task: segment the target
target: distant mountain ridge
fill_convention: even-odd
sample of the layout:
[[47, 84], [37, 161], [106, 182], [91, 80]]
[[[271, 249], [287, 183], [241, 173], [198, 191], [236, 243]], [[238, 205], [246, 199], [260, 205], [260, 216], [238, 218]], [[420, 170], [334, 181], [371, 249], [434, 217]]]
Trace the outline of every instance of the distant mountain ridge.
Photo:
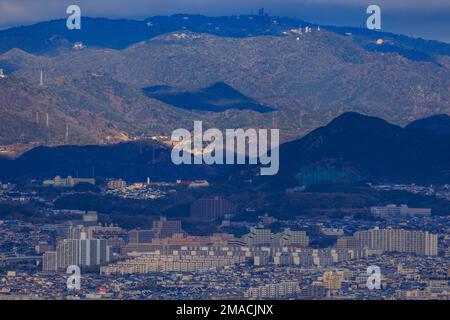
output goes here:
[[[283, 142], [293, 140], [330, 121], [344, 112], [353, 111], [383, 118], [402, 127], [414, 120], [435, 114], [450, 113], [450, 45], [434, 41], [429, 41], [362, 29], [321, 26], [320, 31], [312, 24], [289, 18], [257, 16], [208, 17], [193, 15], [176, 15], [167, 17], [154, 17], [141, 21], [97, 19], [86, 18], [81, 31], [67, 32], [64, 19], [0, 31], [0, 44], [6, 52], [0, 55], [0, 68], [4, 68], [9, 79], [17, 79], [15, 87], [9, 86], [7, 96], [4, 91], [9, 80], [0, 79], [0, 94], [8, 98], [0, 100], [0, 114], [5, 119], [1, 126], [19, 129], [1, 131], [0, 144], [31, 143], [53, 145], [62, 144], [111, 143], [151, 135], [169, 135], [175, 128], [190, 128], [194, 120], [202, 120], [206, 126], [221, 128], [279, 128]], [[54, 133], [41, 126], [48, 108], [51, 121], [57, 128]], [[82, 41], [87, 47], [78, 51], [71, 47], [77, 41]], [[26, 99], [15, 99], [24, 95], [22, 82], [30, 85]], [[312, 32], [299, 34], [299, 27], [312, 26]], [[44, 77], [45, 88], [39, 88], [40, 71]], [[66, 125], [69, 125], [69, 139], [65, 139]], [[384, 41], [381, 46], [374, 41], [379, 37]], [[146, 88], [147, 96], [143, 94], [141, 88]], [[36, 121], [36, 111], [41, 119]], [[41, 123], [34, 129], [33, 123]]]
[[[126, 19], [112, 19], [83, 17], [83, 28], [79, 30], [67, 30], [65, 19], [61, 19], [43, 22], [28, 26], [16, 27], [0, 31], [0, 54], [4, 53], [13, 48], [19, 48], [34, 54], [53, 53], [61, 46], [70, 46], [77, 41], [83, 41], [86, 45], [102, 48], [123, 49], [133, 44], [159, 36], [163, 34], [182, 30], [186, 30], [198, 33], [206, 33], [218, 36], [240, 38], [265, 35], [281, 36], [286, 28], [297, 28], [301, 26], [317, 26], [315, 24], [293, 18], [272, 16], [247, 15], [214, 17], [186, 14], [177, 14], [169, 16], [156, 16], [148, 18], [142, 21]], [[429, 61], [433, 54], [450, 55], [450, 45], [441, 42], [410, 38], [389, 33], [381, 33], [361, 28], [325, 26], [327, 29], [343, 35], [351, 33], [357, 42], [363, 45], [367, 45], [381, 36], [401, 41], [404, 45], [390, 48], [402, 55], [402, 50], [407, 50], [406, 54], [416, 56]]]

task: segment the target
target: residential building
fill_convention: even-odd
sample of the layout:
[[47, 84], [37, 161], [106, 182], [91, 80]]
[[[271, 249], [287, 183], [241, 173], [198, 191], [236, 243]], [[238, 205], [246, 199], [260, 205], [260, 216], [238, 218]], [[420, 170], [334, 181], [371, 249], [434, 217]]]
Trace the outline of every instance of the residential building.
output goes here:
[[383, 229], [375, 228], [370, 230], [358, 231], [352, 237], [358, 241], [362, 247], [366, 247], [370, 249], [381, 249], [385, 251], [392, 252], [412, 253], [420, 255], [429, 255], [433, 256], [437, 255], [438, 249], [438, 235], [427, 232], [419, 231], [412, 231], [400, 229], [395, 229], [389, 228]]
[[153, 221], [153, 227], [152, 229], [154, 238], [167, 238], [171, 237], [175, 234], [182, 233], [181, 225], [181, 221], [179, 220], [167, 220], [166, 218], [162, 217], [158, 220]]
[[193, 202], [191, 206], [191, 216], [196, 219], [203, 221], [214, 221], [222, 217], [227, 214], [235, 214], [236, 207], [229, 201], [225, 199], [219, 197], [215, 197], [211, 199], [200, 199]]

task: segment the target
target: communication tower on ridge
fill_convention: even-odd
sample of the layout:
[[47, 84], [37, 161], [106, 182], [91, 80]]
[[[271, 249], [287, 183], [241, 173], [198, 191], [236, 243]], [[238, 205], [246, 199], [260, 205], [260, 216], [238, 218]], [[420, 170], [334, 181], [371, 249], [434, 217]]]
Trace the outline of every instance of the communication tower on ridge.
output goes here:
[[40, 85], [39, 83], [40, 87], [42, 87], [44, 86], [43, 75], [43, 70], [41, 70], [40, 73]]
[[66, 124], [66, 128], [65, 139], [65, 144], [68, 144], [69, 136], [69, 126], [70, 125]]

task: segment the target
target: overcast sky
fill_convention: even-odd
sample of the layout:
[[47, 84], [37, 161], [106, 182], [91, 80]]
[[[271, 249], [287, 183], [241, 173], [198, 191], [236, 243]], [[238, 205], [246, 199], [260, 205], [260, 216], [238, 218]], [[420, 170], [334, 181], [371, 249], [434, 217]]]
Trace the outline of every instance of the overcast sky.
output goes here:
[[450, 42], [450, 0], [283, 0], [0, 0], [0, 28], [4, 29], [13, 26], [33, 23], [50, 19], [66, 17], [65, 11], [69, 4], [78, 4], [82, 10], [82, 15], [96, 17], [127, 18], [135, 18], [140, 19], [155, 15], [165, 15], [177, 13], [194, 13], [210, 15], [223, 15], [256, 13], [259, 7], [264, 7], [268, 13], [272, 15], [295, 16], [305, 20], [322, 24], [354, 26], [361, 26], [366, 18], [365, 8], [372, 3], [380, 6], [382, 10], [382, 26], [383, 30], [431, 39], [435, 39]]

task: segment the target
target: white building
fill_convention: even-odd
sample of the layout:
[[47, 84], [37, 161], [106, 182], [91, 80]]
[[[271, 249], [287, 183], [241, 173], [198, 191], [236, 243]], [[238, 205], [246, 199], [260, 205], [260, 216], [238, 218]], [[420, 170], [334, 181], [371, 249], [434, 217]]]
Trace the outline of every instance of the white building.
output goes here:
[[48, 251], [43, 254], [43, 271], [46, 272], [57, 272], [57, 255], [56, 251]]
[[438, 252], [438, 235], [420, 231], [412, 231], [400, 229], [390, 229], [392, 228], [383, 229], [375, 228], [370, 230], [359, 231], [354, 234], [353, 237], [358, 240], [362, 247], [366, 247], [370, 249], [381, 249], [385, 251], [391, 252], [412, 253], [420, 255], [425, 255], [436, 256]]
[[111, 257], [111, 247], [107, 245], [107, 240], [99, 239], [83, 239], [84, 237], [81, 239], [66, 239], [57, 245], [56, 253], [57, 265], [58, 270], [65, 270], [68, 266], [73, 265], [84, 267], [99, 266], [108, 263]]
[[73, 49], [78, 50], [84, 49], [86, 46], [81, 42], [76, 42], [73, 47]]
[[252, 299], [273, 299], [286, 297], [291, 296], [295, 294], [300, 292], [299, 283], [294, 281], [287, 281], [276, 284], [269, 284], [255, 288], [249, 288], [245, 294], [245, 298]]
[[305, 247], [307, 247], [309, 243], [309, 238], [305, 231], [294, 231], [286, 228], [283, 232], [273, 234], [270, 229], [252, 228], [248, 234], [244, 236], [244, 241], [250, 246], [267, 246], [280, 247], [294, 245]]

